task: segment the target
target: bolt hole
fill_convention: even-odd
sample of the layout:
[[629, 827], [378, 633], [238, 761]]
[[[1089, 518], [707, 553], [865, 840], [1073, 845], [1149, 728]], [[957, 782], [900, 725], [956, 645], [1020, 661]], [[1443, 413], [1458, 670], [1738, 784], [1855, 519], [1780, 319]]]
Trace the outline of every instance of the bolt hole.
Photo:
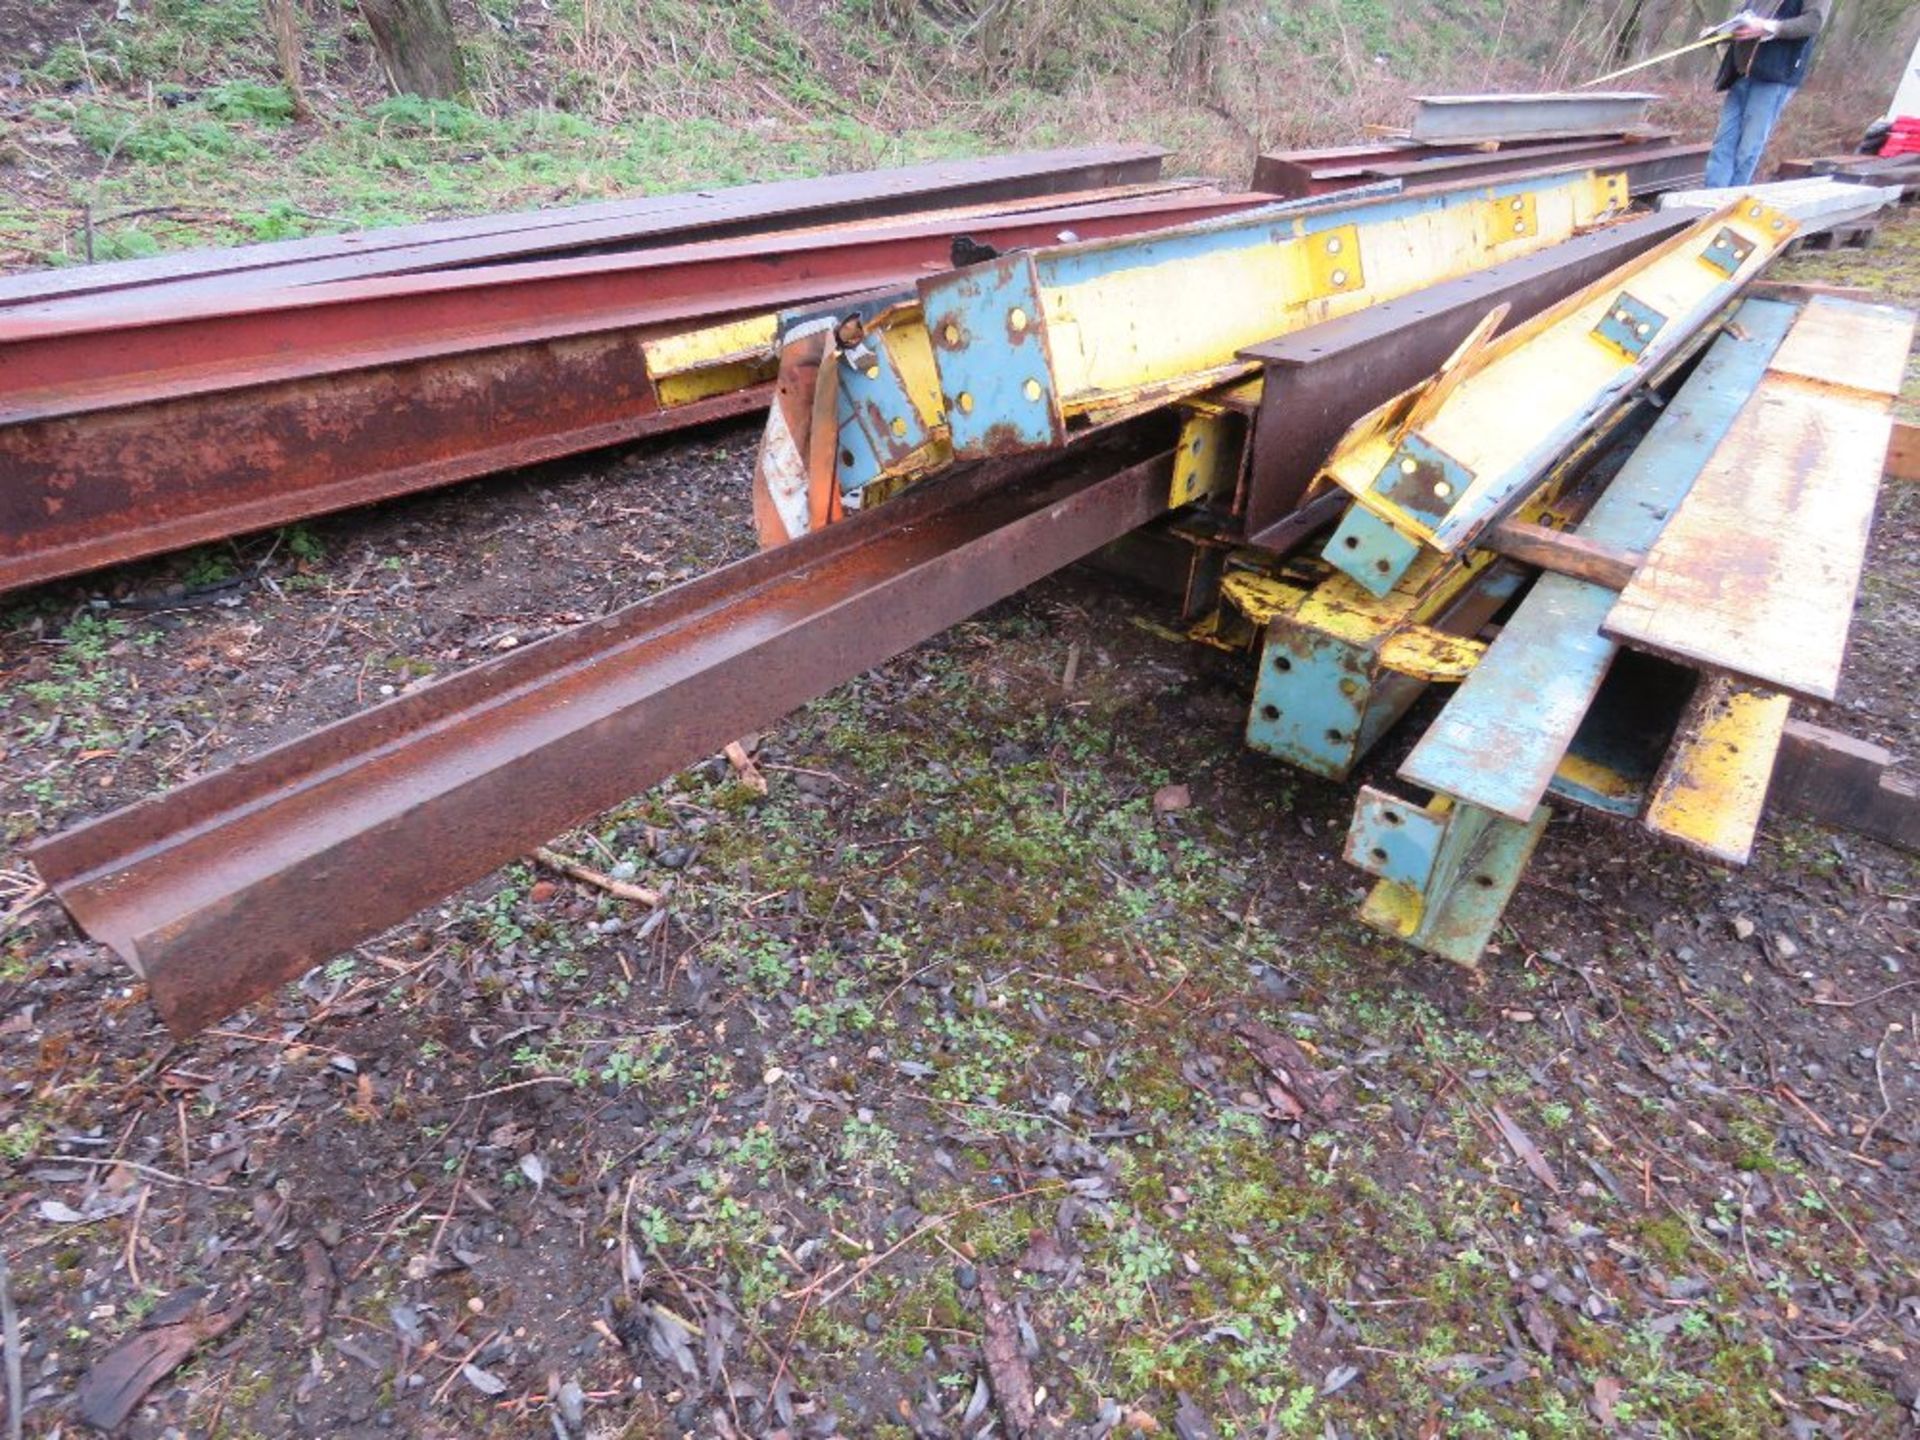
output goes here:
[[1293, 667], [1291, 659], [1286, 656], [1274, 656], [1273, 665], [1275, 670], [1285, 673], [1290, 672]]
[[1383, 821], [1390, 826], [1399, 827], [1403, 822], [1402, 817], [1398, 812], [1386, 811], [1381, 813]]
[[1350, 535], [1344, 538], [1344, 546], [1349, 550], [1357, 550], [1360, 544], [1359, 537]]
[[1344, 744], [1346, 740], [1345, 733], [1336, 728], [1331, 728], [1326, 731], [1326, 737], [1328, 741], [1336, 745]]
[[1495, 887], [1496, 883], [1495, 879], [1491, 876], [1483, 874], [1478, 874], [1473, 877], [1475, 884], [1483, 889], [1491, 889]]
[[1384, 575], [1390, 573], [1391, 567], [1390, 562], [1383, 558], [1375, 561], [1374, 566], [1376, 572]]
[[1371, 849], [1370, 856], [1375, 862], [1384, 864], [1388, 858], [1388, 853], [1384, 848], [1376, 846]]
[[1281, 717], [1279, 707], [1270, 703], [1262, 705], [1260, 713], [1265, 720], [1271, 722], [1276, 721]]

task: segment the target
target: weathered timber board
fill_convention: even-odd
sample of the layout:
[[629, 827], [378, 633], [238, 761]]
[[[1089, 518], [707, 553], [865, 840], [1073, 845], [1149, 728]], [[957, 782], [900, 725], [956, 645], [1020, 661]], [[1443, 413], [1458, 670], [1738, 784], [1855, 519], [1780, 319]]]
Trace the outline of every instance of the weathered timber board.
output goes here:
[[1761, 382], [1604, 622], [1603, 633], [1619, 642], [1696, 667], [1737, 676], [1802, 697], [1829, 701], [1835, 696], [1877, 492], [1892, 428], [1888, 412], [1900, 378], [1888, 355], [1904, 356], [1913, 336], [1913, 315], [1894, 309], [1819, 297], [1808, 304]]
[[[1427, 731], [1398, 772], [1403, 779], [1523, 823], [1543, 799], [1613, 660], [1616, 646], [1599, 631], [1615, 599], [1613, 590], [1551, 573], [1541, 577], [1480, 663]], [[1796, 317], [1795, 307], [1778, 301], [1747, 301], [1726, 333], [1720, 336], [1579, 527], [1579, 537], [1634, 551], [1646, 550], [1733, 424]]]

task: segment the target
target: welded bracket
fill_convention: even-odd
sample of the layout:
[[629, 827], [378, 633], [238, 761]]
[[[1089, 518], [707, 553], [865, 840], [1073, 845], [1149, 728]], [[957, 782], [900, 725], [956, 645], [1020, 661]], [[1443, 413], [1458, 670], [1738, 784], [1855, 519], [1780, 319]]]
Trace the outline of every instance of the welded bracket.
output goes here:
[[911, 323], [887, 328], [885, 344], [860, 343], [837, 357], [841, 370], [837, 405], [838, 447], [835, 464], [836, 482], [851, 503], [870, 483], [920, 472], [946, 455], [945, 414], [939, 406], [932, 359], [923, 328]]
[[1184, 417], [1175, 457], [1170, 503], [1174, 509], [1210, 496], [1230, 495], [1237, 479], [1240, 453], [1233, 440], [1245, 431], [1246, 419], [1219, 406], [1189, 406]]
[[1363, 289], [1366, 282], [1361, 251], [1360, 228], [1356, 225], [1346, 225], [1316, 233], [1305, 241], [1308, 298], [1318, 299]]
[[1491, 244], [1501, 244], [1537, 235], [1539, 225], [1536, 200], [1531, 192], [1504, 197], [1492, 203], [1489, 224]]
[[1372, 875], [1417, 889], [1427, 884], [1446, 829], [1446, 817], [1367, 785], [1360, 790], [1344, 853], [1348, 862]]
[[1700, 254], [1701, 261], [1725, 277], [1732, 277], [1752, 253], [1754, 244], [1728, 227], [1722, 227], [1714, 238]]
[[1642, 356], [1665, 325], [1667, 317], [1623, 290], [1591, 332], [1596, 339], [1636, 361]]
[[1431, 524], [1442, 520], [1471, 483], [1474, 472], [1417, 434], [1408, 433], [1372, 482], [1374, 492], [1402, 509]]
[[956, 456], [974, 459], [1061, 445], [1066, 439], [1065, 419], [1055, 389], [1038, 275], [1030, 254], [1015, 253], [923, 282], [920, 291], [925, 326], [937, 363], [952, 445]]
[[1325, 556], [1375, 596], [1384, 596], [1392, 590], [1400, 577], [1407, 573], [1423, 551], [1419, 541], [1402, 533], [1387, 520], [1357, 505], [1349, 507], [1324, 548]]

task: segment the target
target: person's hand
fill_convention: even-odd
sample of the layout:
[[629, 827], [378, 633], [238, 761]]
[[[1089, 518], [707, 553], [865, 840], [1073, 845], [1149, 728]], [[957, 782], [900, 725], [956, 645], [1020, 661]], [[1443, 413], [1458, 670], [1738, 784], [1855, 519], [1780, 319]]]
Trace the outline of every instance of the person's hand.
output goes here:
[[1734, 39], [1744, 41], [1773, 39], [1779, 26], [1776, 21], [1756, 18], [1737, 27], [1733, 32]]

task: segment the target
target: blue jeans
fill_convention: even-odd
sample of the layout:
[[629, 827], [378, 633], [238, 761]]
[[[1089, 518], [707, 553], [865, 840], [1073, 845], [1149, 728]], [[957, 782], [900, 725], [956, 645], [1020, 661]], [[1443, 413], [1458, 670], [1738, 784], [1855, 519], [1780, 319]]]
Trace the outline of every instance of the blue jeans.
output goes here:
[[1742, 187], [1751, 183], [1775, 125], [1795, 87], [1788, 84], [1756, 80], [1745, 76], [1738, 78], [1728, 90], [1707, 161], [1704, 182], [1707, 188]]

